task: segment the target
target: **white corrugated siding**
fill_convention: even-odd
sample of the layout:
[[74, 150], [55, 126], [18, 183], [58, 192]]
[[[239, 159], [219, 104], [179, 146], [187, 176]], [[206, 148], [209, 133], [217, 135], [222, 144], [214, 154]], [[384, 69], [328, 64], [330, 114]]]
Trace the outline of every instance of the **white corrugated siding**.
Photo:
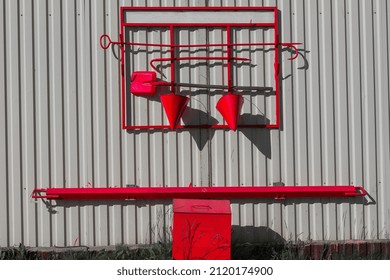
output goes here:
[[[113, 186], [118, 185], [160, 186], [213, 185], [272, 185], [279, 182], [289, 185], [362, 185], [371, 195], [364, 201], [357, 199], [252, 200], [232, 201], [235, 238], [245, 231], [253, 242], [280, 236], [287, 240], [388, 239], [390, 231], [390, 202], [389, 59], [389, 23], [390, 5], [386, 0], [250, 1], [187, 1], [173, 0], [117, 1], [1, 0], [0, 7], [0, 246], [10, 246], [22, 243], [29, 246], [105, 245], [146, 243], [158, 241], [168, 233], [172, 214], [169, 201], [95, 202], [91, 203], [61, 202], [52, 205], [30, 199], [30, 194], [35, 187]], [[278, 6], [281, 18], [281, 41], [303, 42], [298, 60], [286, 60], [292, 53], [283, 49], [281, 60], [282, 130], [244, 129], [237, 132], [218, 130], [197, 130], [174, 132], [127, 132], [120, 129], [120, 81], [119, 64], [113, 52], [101, 50], [98, 42], [100, 34], [107, 33], [117, 40], [119, 25], [119, 6], [193, 6], [198, 5], [221, 6]], [[238, 54], [250, 57], [259, 68], [237, 67], [233, 75], [238, 85], [273, 86], [272, 52], [253, 52], [247, 48]], [[181, 82], [224, 84], [221, 65], [192, 67], [195, 62], [179, 69]], [[221, 94], [204, 94], [193, 95], [189, 120], [205, 122], [221, 119], [214, 107]], [[151, 123], [167, 122], [160, 103], [142, 98], [132, 100], [132, 121]], [[274, 96], [246, 95], [244, 109], [249, 114], [266, 113], [272, 123]], [[211, 42], [222, 42], [224, 31], [215, 29], [180, 30], [180, 43], [199, 43], [206, 38]], [[126, 34], [136, 41], [169, 43], [169, 34], [164, 31], [141, 31]], [[127, 67], [129, 71], [147, 69], [149, 58], [162, 56], [157, 48], [134, 55]], [[233, 37], [239, 42], [270, 40], [273, 34], [256, 30], [234, 30]], [[216, 47], [212, 55], [222, 55], [222, 51]], [[206, 51], [199, 51], [194, 55], [205, 55]], [[210, 111], [210, 118], [201, 112]]]

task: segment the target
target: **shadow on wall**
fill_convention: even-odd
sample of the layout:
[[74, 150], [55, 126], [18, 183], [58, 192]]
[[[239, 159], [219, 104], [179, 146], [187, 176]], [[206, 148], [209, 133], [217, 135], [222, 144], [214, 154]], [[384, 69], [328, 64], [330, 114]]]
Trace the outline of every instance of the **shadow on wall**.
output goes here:
[[[242, 133], [251, 143], [253, 147], [258, 149], [266, 158], [271, 159], [271, 148], [270, 129], [263, 128], [257, 129], [239, 128], [237, 133]], [[219, 123], [215, 117], [211, 116], [208, 108], [209, 104], [203, 104], [200, 108], [192, 108], [188, 107], [183, 115], [182, 120], [185, 125], [214, 125]], [[196, 129], [186, 129], [183, 131], [188, 131], [199, 149], [203, 150], [208, 142], [215, 136], [215, 129]], [[223, 62], [205, 61], [188, 63], [187, 61], [183, 63], [177, 63], [176, 72], [176, 81], [180, 83], [180, 70], [187, 69], [195, 69], [201, 66], [209, 68], [215, 67], [222, 70], [227, 63]], [[126, 47], [126, 72], [133, 71], [135, 66], [132, 64], [136, 55], [143, 53], [146, 57], [150, 56], [154, 53], [161, 53], [161, 49], [136, 48]], [[178, 87], [175, 91], [181, 95], [206, 95], [210, 96], [221, 95], [224, 93], [224, 89], [214, 90], [208, 89], [204, 90], [200, 90], [195, 87], [188, 89], [184, 85], [183, 90]], [[262, 113], [245, 113], [240, 116], [240, 124], [269, 124], [270, 120], [265, 117]], [[265, 98], [275, 94], [272, 87], [252, 87], [238, 93], [249, 97], [261, 95]], [[160, 94], [165, 94], [170, 92], [170, 88], [166, 86], [158, 87], [157, 94], [151, 97], [147, 97], [147, 109], [142, 111], [142, 114], [146, 114], [144, 119], [149, 123], [150, 116], [149, 107], [152, 102], [160, 103]], [[282, 70], [279, 73], [280, 82], [279, 86], [280, 94], [280, 131], [283, 131], [283, 81], [293, 78], [293, 72], [282, 77]], [[131, 103], [132, 98], [126, 98], [126, 106], [127, 110], [126, 123], [131, 125], [133, 119], [140, 117], [135, 115], [136, 105]], [[309, 64], [306, 58], [306, 53], [311, 52], [301, 48], [302, 49], [298, 49], [299, 63], [297, 69], [305, 71], [309, 70]], [[283, 65], [287, 58], [295, 54], [294, 50], [289, 47], [280, 47], [279, 52], [279, 60]], [[273, 52], [274, 48], [254, 48], [252, 47], [235, 50], [236, 53]], [[247, 68], [249, 69], [262, 66], [248, 62], [240, 62], [234, 61], [233, 66], [237, 68]], [[195, 54], [207, 49], [185, 50], [179, 49], [177, 54], [187, 52]], [[157, 69], [160, 71], [169, 69], [169, 63], [156, 64]], [[130, 75], [126, 75], [126, 95], [130, 97], [129, 91]], [[138, 131], [128, 130], [128, 134], [149, 133], [153, 133], [153, 131]], [[222, 48], [211, 50], [214, 52], [222, 52]], [[126, 40], [130, 40], [129, 33], [126, 33]], [[279, 24], [280, 28], [279, 32], [282, 33], [282, 25]], [[282, 53], [287, 53], [287, 57], [282, 57]], [[164, 112], [161, 112], [161, 118], [165, 117]], [[116, 54], [114, 47], [111, 51]], [[171, 131], [163, 131], [163, 133], [168, 133]], [[247, 101], [252, 98], [246, 98], [246, 103]], [[179, 38], [179, 33], [175, 38]], [[287, 106], [293, 106], [291, 103]]]
[[[74, 207], [97, 206], [133, 206], [140, 208], [158, 205], [168, 207], [173, 203], [171, 199], [136, 200], [52, 200], [42, 199], [42, 201], [46, 206], [49, 213], [53, 214], [57, 213], [56, 207], [70, 208]], [[309, 205], [318, 204], [325, 205], [330, 203], [338, 205], [346, 203], [350, 205], [374, 205], [377, 203], [369, 193], [366, 197], [334, 198], [323, 198], [319, 199], [313, 198], [288, 198], [282, 201], [284, 206], [291, 205], [307, 204]], [[264, 235], [258, 235], [266, 230], [271, 230], [264, 227], [257, 227], [259, 228], [233, 226], [233, 229], [237, 229], [233, 233], [233, 237], [237, 237], [238, 239], [252, 236], [254, 238], [245, 241], [253, 240], [261, 242], [261, 241], [255, 239], [265, 235], [267, 241], [270, 239], [267, 237], [273, 237], [274, 241], [280, 240], [278, 237], [270, 232]], [[279, 200], [264, 198], [259, 198], [257, 199], [231, 199], [231, 204], [238, 203], [248, 203], [257, 204], [261, 203], [265, 204], [269, 203], [282, 202]], [[138, 188], [139, 186], [128, 185], [129, 188], [134, 187]]]
[[[267, 158], [271, 158], [270, 129], [238, 128], [238, 132], [242, 132], [255, 147], [264, 154]], [[187, 107], [182, 117], [182, 120], [185, 125], [213, 125], [218, 124], [218, 120], [209, 114], [208, 110], [205, 104], [202, 103], [196, 99], [193, 99], [192, 102], [200, 102], [201, 108], [199, 109]], [[199, 150], [203, 150], [206, 144], [214, 137], [215, 129], [188, 128], [182, 131], [188, 131], [195, 142]], [[263, 115], [257, 114], [244, 113], [240, 116], [239, 123], [242, 124], [269, 124], [270, 120]], [[149, 101], [160, 103], [160, 94], [166, 94], [170, 90], [166, 87], [161, 87], [156, 95], [150, 98]], [[131, 109], [127, 111], [127, 123], [131, 123], [131, 120], [134, 116]], [[146, 131], [136, 130], [127, 130], [127, 133], [134, 134], [144, 133]], [[131, 98], [127, 98], [127, 108], [132, 108], [131, 102]], [[170, 133], [166, 129], [163, 133]], [[148, 133], [153, 133], [153, 130], [149, 130]]]
[[[198, 102], [200, 105], [200, 109], [189, 107], [184, 111], [182, 118], [183, 125], [214, 125], [218, 124], [218, 120], [209, 114], [209, 109], [205, 106], [207, 105], [194, 98], [190, 102]], [[270, 130], [263, 128], [258, 129], [248, 128], [238, 128], [237, 131], [242, 133], [252, 144], [268, 158], [271, 159], [271, 149]], [[206, 145], [214, 136], [216, 129], [211, 129], [189, 128], [180, 131], [188, 131], [195, 142], [199, 150], [203, 150]], [[240, 116], [239, 124], [269, 124], [270, 120], [260, 113], [256, 114], [245, 113]], [[150, 102], [155, 102], [160, 103], [160, 94], [165, 94], [169, 92], [168, 87], [161, 87], [155, 96], [149, 98]], [[131, 109], [127, 111], [127, 123], [130, 124], [134, 116]], [[134, 134], [145, 133], [145, 130], [127, 130], [127, 133]], [[131, 98], [127, 98], [127, 108], [133, 108], [131, 102]], [[203, 92], [207, 95], [207, 91], [203, 90], [198, 90], [197, 93]], [[148, 130], [147, 132], [151, 134], [155, 132], [154, 130]], [[163, 130], [163, 133], [170, 133], [170, 130]], [[254, 93], [247, 91], [249, 95]], [[164, 112], [161, 117], [165, 117]]]
[[239, 243], [237, 244], [244, 243], [283, 243], [287, 241], [280, 235], [268, 227], [262, 226], [258, 227], [250, 226], [246, 226], [242, 227], [242, 226], [232, 225], [232, 244]]
[[[55, 201], [43, 199], [41, 201], [44, 203], [47, 209], [50, 214], [57, 214], [56, 207], [70, 208], [75, 207], [98, 206], [133, 206], [140, 208], [158, 205], [168, 207], [171, 205], [171, 200], [164, 199], [160, 200], [134, 200], [130, 201], [124, 200], [83, 200], [79, 201], [65, 200], [59, 200]], [[300, 203], [312, 205], [317, 204], [325, 205], [331, 203], [339, 205], [346, 203], [350, 205], [375, 205], [377, 202], [368, 193], [367, 197], [345, 198], [323, 198], [320, 200], [313, 198], [301, 198], [293, 199], [293, 198], [284, 200], [284, 205], [299, 205]], [[244, 227], [238, 228], [238, 226], [233, 226], [233, 228], [237, 227], [236, 231], [233, 235], [239, 239], [246, 236], [255, 237], [266, 229], [252, 229]], [[269, 199], [245, 200], [248, 203], [271, 203], [275, 200]], [[264, 236], [273, 236], [270, 232]], [[255, 240], [256, 239], [250, 238], [250, 240]], [[263, 242], [259, 240], [255, 242]], [[250, 242], [247, 239], [246, 242]]]
[[51, 207], [61, 207], [68, 208], [75, 207], [98, 206], [134, 206], [137, 208], [147, 208], [151, 206], [156, 206], [156, 205], [169, 207], [172, 203], [171, 200], [163, 199], [154, 199], [152, 200], [57, 200], [56, 203], [51, 205]]
[[58, 214], [57, 208], [61, 208], [68, 209], [76, 207], [83, 207], [92, 206], [96, 207], [101, 206], [123, 206], [121, 207], [129, 206], [133, 206], [137, 208], [147, 208], [151, 206], [157, 206], [155, 205], [163, 206], [169, 208], [172, 203], [171, 200], [164, 199], [142, 200], [52, 200], [42, 199], [41, 201], [46, 205], [47, 211], [51, 214]]
[[[271, 134], [270, 129], [263, 128], [261, 129], [241, 128], [237, 130], [242, 132], [249, 141], [265, 156], [269, 159], [271, 159]], [[240, 123], [255, 124], [269, 124], [270, 120], [263, 115], [242, 114], [240, 118]]]

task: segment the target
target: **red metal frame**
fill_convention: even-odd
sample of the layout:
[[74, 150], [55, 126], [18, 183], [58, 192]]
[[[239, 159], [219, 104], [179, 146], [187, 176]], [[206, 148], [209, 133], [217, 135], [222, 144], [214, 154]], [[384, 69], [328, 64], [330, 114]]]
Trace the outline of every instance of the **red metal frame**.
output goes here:
[[137, 188], [133, 187], [93, 188], [61, 188], [33, 189], [32, 198], [39, 199], [74, 200], [111, 200], [144, 199], [171, 199], [175, 198], [194, 199], [233, 199], [256, 198], [272, 198], [276, 199], [295, 198], [334, 197], [351, 197], [364, 196], [367, 194], [363, 187], [355, 186], [294, 186], [272, 187], [240, 187], [236, 186], [230, 187], [193, 187], [145, 187]]
[[[194, 59], [194, 58], [175, 57], [175, 48], [190, 47], [198, 47], [202, 46], [206, 47], [221, 46], [227, 47], [227, 56], [220, 59], [227, 60], [227, 71], [228, 93], [233, 92], [232, 65], [232, 60], [244, 60], [244, 58], [238, 58], [232, 57], [232, 46], [253, 46], [258, 45], [275, 47], [274, 66], [275, 94], [275, 123], [265, 124], [256, 124], [238, 125], [238, 127], [263, 127], [272, 129], [280, 127], [280, 108], [279, 75], [279, 46], [287, 46], [293, 48], [296, 54], [290, 60], [297, 58], [298, 52], [296, 45], [301, 44], [292, 42], [288, 43], [279, 43], [278, 11], [277, 7], [120, 7], [120, 33], [119, 37], [120, 41], [112, 41], [108, 35], [104, 34], [100, 37], [100, 44], [103, 49], [107, 49], [112, 44], [116, 44], [121, 46], [121, 80], [122, 124], [122, 129], [170, 129], [169, 125], [128, 125], [126, 119], [126, 104], [125, 63], [125, 55], [124, 46], [128, 45], [133, 46], [151, 46], [166, 47], [170, 48], [170, 58], [154, 59], [150, 62], [157, 61], [170, 61], [170, 65], [171, 79], [170, 83], [171, 87], [171, 92], [175, 94], [175, 64], [175, 60]], [[149, 23], [125, 22], [124, 17], [125, 12], [131, 11], [260, 11], [266, 11], [273, 12], [273, 22], [229, 23]], [[174, 31], [174, 27], [226, 27], [227, 44], [196, 44], [192, 45], [184, 44], [183, 45], [175, 44]], [[124, 42], [125, 27], [162, 27], [169, 28], [170, 38], [170, 44], [153, 44], [133, 42]], [[274, 29], [274, 42], [242, 43], [231, 43], [231, 27], [253, 27], [270, 28]], [[204, 128], [225, 129], [230, 127], [224, 124], [218, 124], [214, 125], [178, 125], [175, 129], [192, 128]], [[210, 60], [213, 58], [199, 57], [197, 58]]]

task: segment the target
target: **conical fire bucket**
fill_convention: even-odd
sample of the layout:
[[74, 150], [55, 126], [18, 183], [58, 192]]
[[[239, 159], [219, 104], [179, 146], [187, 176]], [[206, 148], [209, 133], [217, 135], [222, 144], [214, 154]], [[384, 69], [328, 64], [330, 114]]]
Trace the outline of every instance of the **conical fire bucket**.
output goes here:
[[220, 98], [218, 102], [216, 107], [223, 117], [231, 130], [236, 131], [238, 123], [238, 121], [241, 111], [243, 104], [243, 98], [241, 95], [233, 94], [229, 94]]
[[173, 93], [162, 95], [161, 94], [160, 98], [166, 114], [169, 122], [171, 130], [174, 130], [185, 110], [190, 99], [188, 97], [184, 96], [177, 95]]

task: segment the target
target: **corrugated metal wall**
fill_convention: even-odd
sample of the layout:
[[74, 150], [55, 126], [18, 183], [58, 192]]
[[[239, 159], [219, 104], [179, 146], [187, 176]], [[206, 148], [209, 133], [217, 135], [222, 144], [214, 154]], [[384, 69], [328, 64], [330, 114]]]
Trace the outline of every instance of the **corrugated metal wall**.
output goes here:
[[[60, 246], [83, 245], [92, 246], [157, 242], [166, 236], [172, 215], [169, 201], [141, 201], [80, 203], [64, 202], [50, 204], [32, 200], [30, 194], [34, 187], [114, 186], [119, 185], [160, 186], [211, 185], [272, 185], [279, 182], [289, 185], [362, 185], [371, 195], [364, 200], [354, 199], [254, 200], [232, 201], [234, 238], [246, 235], [246, 241], [257, 241], [281, 237], [288, 240], [388, 239], [390, 231], [390, 199], [389, 62], [389, 24], [390, 4], [385, 0], [322, 0], [258, 1], [252, 0], [202, 1], [182, 0], [115, 1], [1, 0], [0, 8], [0, 246], [10, 246], [22, 243], [29, 246]], [[119, 27], [119, 6], [193, 6], [198, 5], [221, 6], [278, 6], [281, 18], [281, 41], [303, 42], [298, 60], [289, 62], [290, 52], [284, 48], [281, 56], [282, 130], [244, 129], [237, 132], [198, 130], [175, 132], [127, 132], [120, 129], [120, 85], [119, 64], [114, 52], [103, 52], [98, 43], [101, 33], [109, 33], [115, 40]], [[238, 85], [273, 86], [272, 52], [256, 52], [248, 48], [240, 51], [239, 56], [250, 56], [259, 67], [237, 67], [234, 74]], [[205, 64], [194, 67], [192, 62], [180, 68], [181, 82], [223, 84], [222, 66]], [[192, 98], [190, 119], [206, 122], [214, 119], [221, 120], [214, 108], [219, 96], [198, 91]], [[133, 102], [133, 122], [166, 122], [160, 103], [141, 98]], [[207, 39], [213, 42], [222, 42], [224, 31], [215, 29], [180, 30], [180, 43], [192, 43]], [[246, 95], [244, 111], [250, 114], [264, 113], [272, 119], [273, 97]], [[156, 49], [149, 48], [148, 52], [128, 52], [133, 62], [127, 65], [129, 71], [147, 69], [147, 58], [161, 55]], [[130, 39], [153, 42], [168, 42], [167, 32], [138, 30], [126, 34]], [[269, 40], [267, 32], [252, 30], [235, 30], [234, 38], [239, 42]], [[220, 55], [223, 51], [215, 49], [212, 54]], [[205, 54], [205, 50], [199, 50], [196, 55]]]

